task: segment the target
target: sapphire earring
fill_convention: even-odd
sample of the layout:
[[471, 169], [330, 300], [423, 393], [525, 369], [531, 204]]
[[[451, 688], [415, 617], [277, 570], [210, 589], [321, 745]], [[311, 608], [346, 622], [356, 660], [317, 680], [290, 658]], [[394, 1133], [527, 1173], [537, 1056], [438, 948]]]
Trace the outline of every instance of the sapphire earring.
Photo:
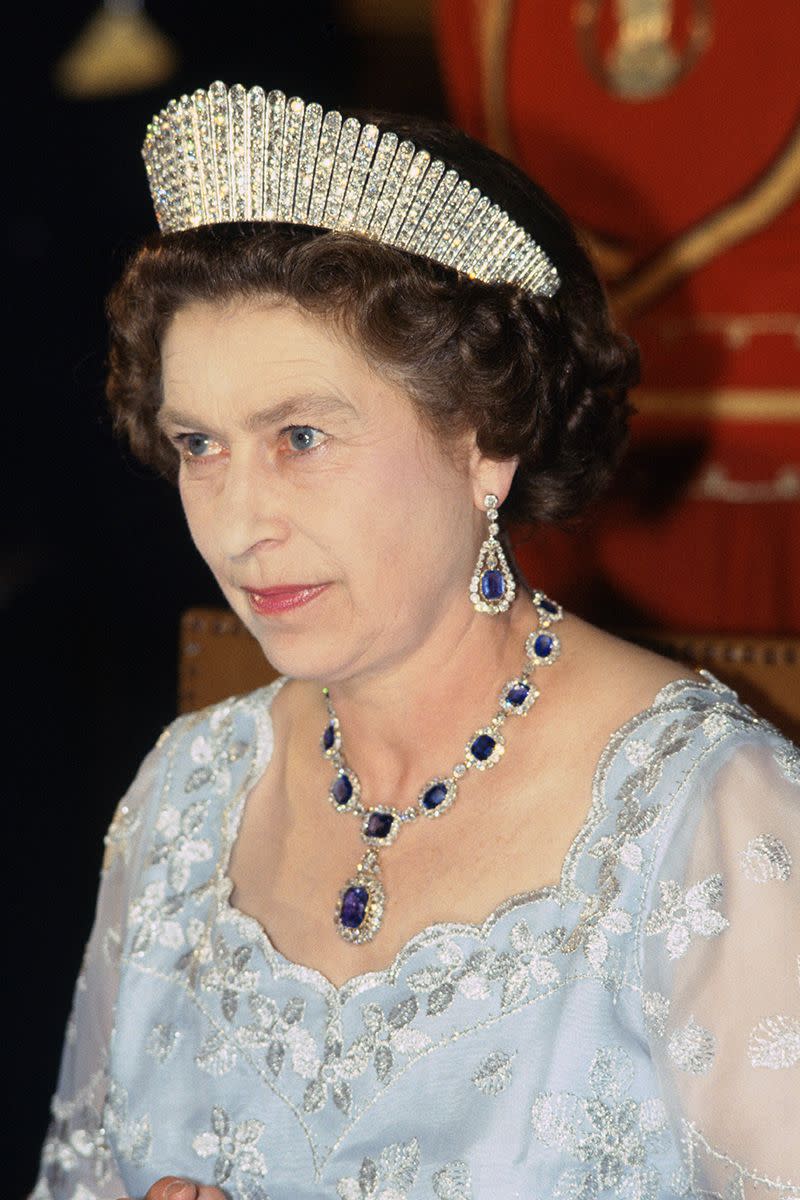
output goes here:
[[497, 538], [499, 532], [497, 504], [499, 499], [494, 494], [487, 494], [484, 499], [489, 526], [489, 534], [481, 547], [469, 591], [471, 601], [476, 611], [491, 614], [507, 611], [515, 597], [515, 579], [509, 567], [501, 545]]

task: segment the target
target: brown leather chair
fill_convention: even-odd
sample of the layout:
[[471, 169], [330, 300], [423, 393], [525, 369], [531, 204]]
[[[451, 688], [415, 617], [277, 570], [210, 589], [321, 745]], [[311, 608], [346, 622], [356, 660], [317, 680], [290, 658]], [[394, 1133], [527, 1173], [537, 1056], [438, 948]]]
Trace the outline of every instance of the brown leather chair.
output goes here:
[[[655, 631], [626, 630], [622, 636], [694, 667], [705, 667], [737, 691], [742, 699], [795, 740], [800, 742], [800, 638], [790, 638], [689, 634]], [[232, 611], [213, 608], [193, 608], [182, 615], [180, 634], [179, 711], [189, 712], [235, 694], [245, 693], [274, 679], [278, 673], [264, 657], [259, 646]]]

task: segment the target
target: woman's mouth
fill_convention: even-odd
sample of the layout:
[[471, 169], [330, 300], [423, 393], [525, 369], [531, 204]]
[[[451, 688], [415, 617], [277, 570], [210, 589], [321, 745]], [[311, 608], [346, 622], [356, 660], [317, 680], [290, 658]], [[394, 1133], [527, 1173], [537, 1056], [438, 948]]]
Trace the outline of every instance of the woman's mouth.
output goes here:
[[323, 592], [329, 585], [326, 583], [318, 585], [289, 585], [267, 589], [257, 589], [243, 588], [253, 611], [261, 615], [273, 615], [300, 607], [310, 602]]

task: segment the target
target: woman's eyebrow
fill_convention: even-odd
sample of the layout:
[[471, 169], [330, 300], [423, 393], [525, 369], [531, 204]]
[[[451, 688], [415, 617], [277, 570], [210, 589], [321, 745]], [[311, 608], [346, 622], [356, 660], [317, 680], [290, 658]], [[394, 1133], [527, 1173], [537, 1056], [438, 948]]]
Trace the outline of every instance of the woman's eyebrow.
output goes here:
[[[300, 413], [306, 416], [314, 414], [320, 416], [330, 416], [342, 411], [357, 416], [356, 408], [344, 398], [329, 394], [311, 393], [298, 393], [250, 414], [242, 421], [242, 428], [249, 433], [269, 425], [282, 423]], [[164, 405], [157, 411], [157, 423], [162, 428], [171, 425], [202, 429], [209, 434], [214, 433], [204, 422], [191, 414], [169, 405]]]

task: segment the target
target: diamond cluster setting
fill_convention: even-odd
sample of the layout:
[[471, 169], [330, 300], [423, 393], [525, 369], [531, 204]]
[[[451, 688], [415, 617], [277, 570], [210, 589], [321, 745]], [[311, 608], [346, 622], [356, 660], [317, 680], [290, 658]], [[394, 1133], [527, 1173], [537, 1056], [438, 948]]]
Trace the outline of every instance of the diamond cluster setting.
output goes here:
[[548, 665], [559, 657], [561, 643], [550, 627], [562, 619], [563, 609], [539, 589], [531, 597], [538, 620], [536, 630], [526, 638], [526, 665], [519, 675], [507, 682], [501, 690], [495, 715], [487, 725], [475, 731], [466, 743], [463, 758], [454, 765], [449, 775], [429, 779], [412, 804], [402, 809], [383, 806], [366, 807], [362, 802], [361, 788], [358, 778], [345, 762], [339, 721], [334, 711], [328, 687], [323, 689], [328, 711], [328, 721], [320, 740], [323, 756], [332, 763], [335, 773], [328, 797], [336, 811], [353, 813], [361, 820], [361, 839], [369, 848], [353, 876], [340, 891], [334, 915], [335, 926], [344, 939], [359, 945], [372, 940], [381, 927], [386, 903], [385, 891], [379, 879], [379, 851], [393, 844], [404, 825], [422, 817], [437, 819], [449, 810], [457, 798], [459, 782], [472, 770], [486, 771], [499, 763], [505, 751], [505, 742], [501, 730], [508, 715], [525, 716], [541, 694], [529, 677], [537, 665]]
[[540, 245], [501, 208], [440, 160], [397, 135], [294, 97], [216, 81], [209, 87], [170, 101], [148, 124], [142, 152], [158, 224], [164, 234], [216, 223], [242, 221], [280, 221], [355, 233], [425, 257], [487, 283], [512, 282], [533, 295], [552, 297], [561, 285], [557, 270]]

